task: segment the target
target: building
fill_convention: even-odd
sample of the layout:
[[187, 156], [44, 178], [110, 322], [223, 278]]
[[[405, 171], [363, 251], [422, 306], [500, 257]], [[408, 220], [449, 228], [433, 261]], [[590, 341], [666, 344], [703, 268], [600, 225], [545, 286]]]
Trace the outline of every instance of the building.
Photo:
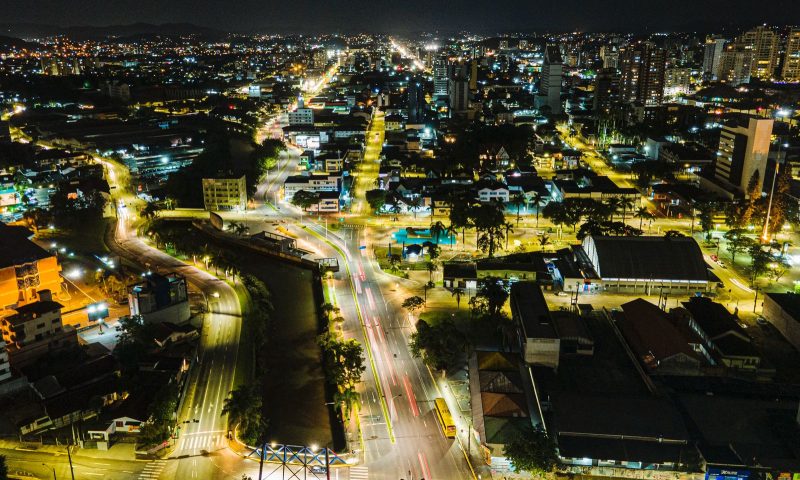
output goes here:
[[739, 194], [747, 194], [751, 180], [755, 178], [758, 192], [761, 192], [765, 176], [770, 146], [773, 123], [772, 119], [750, 116], [730, 124], [723, 126], [720, 137], [717, 155], [714, 165], [714, 180], [727, 190]]
[[539, 109], [547, 105], [551, 114], [559, 114], [562, 112], [561, 93], [563, 66], [562, 58], [558, 46], [548, 45], [545, 50], [544, 61], [542, 67], [540, 78], [539, 92], [536, 98], [536, 104]]
[[242, 211], [246, 209], [247, 198], [246, 181], [246, 175], [239, 177], [230, 177], [208, 178], [202, 179], [203, 194], [205, 210], [209, 211], [232, 210], [237, 210]]
[[706, 41], [704, 49], [703, 72], [705, 74], [712, 79], [719, 79], [719, 71], [723, 53], [726, 43], [726, 39], [718, 37], [709, 37]]
[[599, 55], [603, 62], [603, 69], [617, 69], [619, 62], [619, 52], [614, 45], [604, 45], [600, 47]]
[[527, 364], [543, 366], [557, 369], [559, 365], [560, 349], [560, 339], [554, 326], [552, 318], [540, 286], [531, 282], [518, 282], [511, 285], [510, 300], [510, 306], [513, 320], [517, 326], [518, 336], [524, 360]]
[[309, 192], [314, 192], [318, 193], [325, 192], [339, 192], [341, 188], [341, 173], [329, 173], [324, 175], [297, 175], [287, 177], [284, 183], [284, 199], [289, 202], [299, 190], [303, 190]]
[[676, 96], [689, 93], [690, 89], [691, 69], [687, 67], [674, 67], [665, 69], [664, 94], [668, 96]]
[[800, 27], [795, 27], [789, 31], [786, 42], [786, 48], [783, 63], [782, 74], [782, 78], [784, 81], [795, 82], [800, 82]]
[[0, 332], [6, 345], [10, 365], [17, 369], [21, 368], [34, 362], [45, 354], [72, 348], [78, 345], [76, 331], [70, 326], [64, 327], [62, 323], [61, 311], [63, 307], [60, 303], [53, 301], [49, 291], [44, 290], [40, 292], [40, 300], [15, 308], [14, 313], [0, 319]]
[[615, 68], [604, 68], [600, 70], [595, 78], [593, 108], [596, 114], [609, 115], [613, 106], [619, 101], [620, 89], [620, 75]]
[[438, 99], [449, 98], [449, 80], [450, 80], [448, 64], [448, 58], [441, 56], [436, 58], [433, 65], [434, 87], [433, 93], [434, 99]]
[[303, 98], [301, 95], [298, 99], [297, 108], [293, 111], [289, 111], [287, 120], [289, 125], [314, 125], [314, 113], [313, 109], [305, 107]]
[[734, 86], [749, 82], [751, 77], [751, 67], [753, 63], [754, 54], [751, 50], [737, 44], [726, 45], [721, 57], [717, 78]]
[[764, 318], [772, 324], [796, 349], [800, 350], [800, 295], [793, 293], [767, 293], [764, 298], [763, 311]]
[[12, 377], [12, 374], [7, 347], [6, 341], [0, 341], [0, 383], [4, 382]]
[[762, 25], [746, 32], [737, 39], [736, 43], [744, 48], [753, 52], [753, 59], [750, 71], [752, 77], [767, 80], [774, 78], [775, 72], [778, 62], [779, 35], [773, 28]]
[[665, 50], [648, 42], [638, 42], [621, 49], [620, 60], [621, 76], [620, 80], [621, 100], [626, 103], [640, 103], [646, 106], [651, 105], [660, 105], [663, 99], [666, 62], [666, 55]]
[[714, 288], [716, 281], [710, 277], [703, 255], [697, 242], [691, 237], [668, 238], [660, 236], [590, 236], [585, 237], [581, 245], [573, 248], [576, 261], [584, 275], [578, 279], [564, 278], [564, 287], [566, 291], [587, 290], [587, 280], [595, 276], [595, 281], [604, 290], [625, 293], [635, 293], [640, 292], [650, 296], [659, 293], [687, 293], [708, 291]]
[[153, 274], [146, 276], [145, 280], [131, 287], [128, 294], [130, 314], [141, 316], [145, 323], [157, 323], [168, 322], [179, 324], [188, 320], [190, 316], [186, 278], [175, 273], [165, 275]]
[[406, 91], [407, 97], [407, 108], [408, 124], [420, 124], [424, 122], [426, 105], [425, 96], [422, 80], [415, 78], [410, 80]]
[[457, 76], [449, 81], [450, 108], [452, 112], [464, 112], [469, 109], [470, 104], [469, 99], [469, 80], [461, 76]]
[[10, 226], [0, 223], [0, 317], [3, 313], [3, 309], [12, 309], [39, 300], [41, 291], [55, 292], [56, 298], [62, 289], [61, 268], [55, 255], [40, 247], [28, 239], [33, 235], [27, 228], [16, 226]]

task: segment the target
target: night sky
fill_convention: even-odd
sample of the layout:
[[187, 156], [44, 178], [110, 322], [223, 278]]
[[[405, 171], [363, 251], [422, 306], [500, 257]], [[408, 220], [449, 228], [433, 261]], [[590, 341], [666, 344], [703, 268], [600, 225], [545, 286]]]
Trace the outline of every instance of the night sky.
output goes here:
[[375, 32], [400, 32], [462, 29], [481, 32], [549, 30], [553, 31], [576, 30], [588, 31], [609, 30], [649, 32], [679, 28], [703, 28], [714, 25], [740, 26], [766, 22], [776, 24], [800, 24], [800, 0], [456, 0], [141, 0], [0, 0], [0, 23], [16, 23], [21, 22], [64, 26], [126, 24], [137, 22], [159, 23], [186, 22], [228, 31], [297, 33], [370, 31]]

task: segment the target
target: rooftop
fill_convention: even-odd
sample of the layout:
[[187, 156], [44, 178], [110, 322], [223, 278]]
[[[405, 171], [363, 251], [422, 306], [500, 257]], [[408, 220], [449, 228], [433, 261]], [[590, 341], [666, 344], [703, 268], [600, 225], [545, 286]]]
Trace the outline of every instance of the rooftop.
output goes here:
[[596, 249], [598, 264], [594, 266], [603, 279], [649, 279], [655, 282], [662, 280], [670, 280], [707, 282], [709, 278], [706, 264], [699, 246], [693, 238], [689, 237], [668, 238], [659, 236], [641, 236], [637, 237], [615, 236], [588, 236], [583, 243], [584, 248], [590, 255], [592, 248]]
[[28, 239], [33, 235], [31, 231], [24, 227], [18, 226], [10, 226], [0, 223], [0, 268], [5, 268], [51, 257], [54, 255], [40, 247]]

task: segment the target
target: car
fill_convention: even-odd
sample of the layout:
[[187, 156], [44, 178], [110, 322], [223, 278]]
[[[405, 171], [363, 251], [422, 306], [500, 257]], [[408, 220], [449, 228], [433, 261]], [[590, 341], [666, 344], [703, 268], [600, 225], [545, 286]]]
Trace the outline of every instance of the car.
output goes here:
[[756, 320], [757, 324], [763, 327], [763, 326], [767, 326], [769, 322], [762, 316], [758, 316]]
[[560, 297], [567, 296], [569, 295], [566, 292], [562, 291], [559, 291], [554, 294], [557, 296], [562, 296]]
[[309, 472], [313, 474], [323, 474], [327, 473], [327, 468], [323, 466], [313, 466], [309, 467]]

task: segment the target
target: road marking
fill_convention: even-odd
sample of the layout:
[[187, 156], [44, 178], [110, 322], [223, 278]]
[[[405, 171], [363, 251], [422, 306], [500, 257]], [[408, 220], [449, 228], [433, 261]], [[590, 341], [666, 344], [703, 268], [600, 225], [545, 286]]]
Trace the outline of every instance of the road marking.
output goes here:
[[350, 467], [349, 476], [349, 480], [369, 480], [368, 467]]

